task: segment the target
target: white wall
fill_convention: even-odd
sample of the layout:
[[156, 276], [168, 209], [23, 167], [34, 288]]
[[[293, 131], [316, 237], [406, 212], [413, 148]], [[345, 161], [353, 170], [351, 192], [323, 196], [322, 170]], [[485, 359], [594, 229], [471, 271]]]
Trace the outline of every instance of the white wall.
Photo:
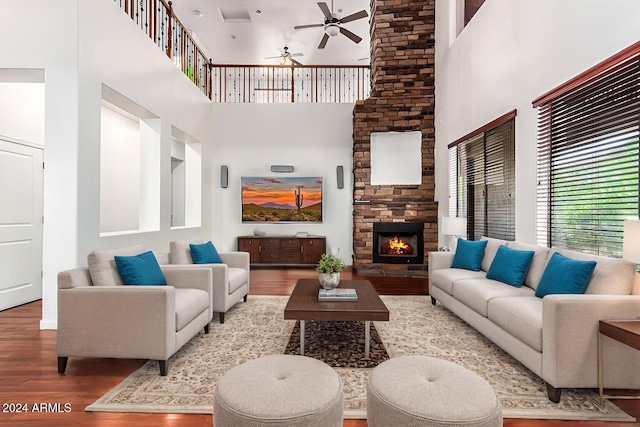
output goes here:
[[172, 137], [172, 150], [171, 154], [172, 158], [172, 227], [185, 226], [185, 193], [186, 189], [185, 178], [185, 143], [178, 140]]
[[536, 178], [536, 111], [531, 104], [532, 100], [640, 40], [640, 2], [636, 0], [487, 0], [456, 39], [451, 39], [455, 33], [450, 26], [454, 19], [456, 0], [436, 2], [436, 130], [436, 198], [439, 202], [440, 215], [446, 215], [448, 208], [447, 144], [516, 108], [516, 239], [535, 244]]
[[77, 207], [78, 103], [77, 41], [77, 1], [51, 2], [43, 0], [25, 0], [18, 2], [2, 2], [3, 23], [0, 27], [0, 39], [5, 40], [0, 45], [0, 68], [21, 68], [44, 69], [45, 80], [44, 157], [45, 162], [44, 181], [43, 274], [43, 320], [40, 326], [49, 327], [54, 326], [57, 315], [56, 300], [56, 276], [59, 271], [76, 265], [77, 249]]
[[[40, 145], [44, 145], [44, 125], [45, 89], [43, 72], [37, 73], [42, 75], [40, 82], [24, 82], [6, 81], [1, 69], [0, 72], [0, 135]], [[17, 74], [29, 74], [31, 70], [15, 70]]]
[[[167, 253], [169, 241], [210, 234], [211, 180], [209, 162], [211, 158], [211, 103], [119, 8], [114, 1], [70, 0], [55, 3], [43, 0], [23, 0], [19, 2], [2, 2], [3, 24], [0, 28], [0, 38], [12, 41], [0, 44], [0, 68], [24, 68], [45, 69], [45, 142], [43, 282], [43, 328], [55, 328], [57, 321], [57, 272], [86, 264], [86, 256], [91, 250], [127, 246], [143, 242], [149, 249]], [[160, 117], [161, 148], [160, 153], [160, 178], [154, 190], [160, 192], [159, 231], [100, 238], [100, 116], [102, 83]], [[173, 124], [203, 142], [203, 226], [170, 230], [171, 199], [170, 154], [170, 137]]]
[[[255, 228], [272, 235], [292, 235], [299, 231], [326, 236], [328, 251], [340, 248], [340, 257], [348, 264], [352, 264], [352, 118], [353, 104], [215, 104], [213, 111], [214, 131], [213, 184], [214, 202], [212, 207], [213, 217], [214, 244], [225, 250], [236, 250], [236, 236], [253, 234]], [[324, 180], [323, 224], [243, 224], [241, 220], [241, 195], [240, 180], [242, 176], [322, 176]], [[220, 167], [223, 163], [229, 166], [229, 185], [227, 189], [220, 188]], [[294, 173], [277, 174], [270, 171], [270, 165], [294, 165]], [[345, 186], [342, 190], [337, 188], [336, 168], [339, 164], [344, 167]]]
[[100, 233], [119, 232], [126, 230], [137, 230], [139, 226], [140, 194], [140, 125], [138, 120], [128, 117], [103, 105], [101, 109], [100, 174]]
[[[113, 1], [81, 0], [78, 9], [78, 48], [80, 89], [79, 94], [79, 137], [81, 141], [79, 155], [79, 174], [85, 178], [80, 183], [78, 198], [83, 213], [78, 220], [79, 240], [77, 262], [80, 266], [86, 264], [86, 255], [94, 249], [115, 248], [143, 243], [150, 249], [159, 252], [168, 252], [170, 240], [210, 235], [210, 222], [203, 222], [202, 227], [171, 229], [171, 142], [172, 125], [204, 143], [203, 162], [210, 158], [212, 128], [211, 123], [211, 103], [153, 42], [131, 20]], [[154, 186], [141, 188], [141, 192], [161, 192], [141, 205], [141, 226], [143, 230], [160, 230], [99, 238], [99, 215], [100, 205], [98, 176], [95, 172], [100, 165], [100, 104], [103, 84], [129, 99], [158, 118], [145, 120], [160, 136], [159, 158], [141, 166], [142, 171], [159, 167], [159, 182]], [[210, 204], [209, 169], [205, 162], [203, 196], [209, 202], [205, 205], [206, 219], [210, 216], [206, 210]], [[159, 216], [151, 215], [159, 210]]]
[[[146, 232], [161, 231], [161, 219], [163, 212], [161, 206], [161, 199], [164, 192], [171, 199], [172, 185], [170, 180], [164, 182], [164, 188], [162, 184], [161, 167], [163, 163], [170, 162], [171, 154], [164, 151], [164, 158], [162, 154], [161, 144], [162, 120], [158, 118], [140, 120], [140, 190], [139, 223], [139, 231]], [[162, 228], [167, 229], [171, 226], [169, 209], [168, 215], [169, 222]], [[156, 251], [166, 250], [166, 244], [163, 249], [157, 247]], [[165, 146], [167, 141], [165, 136]]]
[[[319, 175], [325, 177], [325, 223], [305, 225], [265, 225], [259, 227], [271, 234], [292, 234], [298, 231], [327, 236], [330, 250], [339, 248], [344, 261], [351, 262], [352, 186], [352, 105], [218, 105], [214, 106], [130, 20], [112, 1], [70, 0], [57, 4], [41, 0], [24, 0], [3, 5], [4, 26], [0, 26], [0, 37], [13, 42], [0, 44], [0, 68], [22, 68], [45, 69], [45, 156], [43, 316], [41, 328], [55, 328], [57, 321], [57, 272], [86, 264], [86, 256], [91, 250], [120, 247], [143, 243], [151, 250], [166, 252], [170, 240], [210, 237], [226, 250], [236, 249], [236, 236], [252, 233], [255, 226], [241, 224], [239, 183], [241, 175], [270, 174], [270, 164], [294, 164], [298, 175]], [[160, 206], [159, 231], [116, 236], [100, 237], [100, 145], [102, 84], [107, 86], [159, 117], [161, 139], [160, 162]], [[193, 202], [193, 194], [187, 193], [187, 203], [201, 204], [202, 210], [188, 215], [187, 221], [202, 226], [171, 228], [171, 133], [173, 125], [203, 144], [194, 144], [194, 158], [201, 157], [202, 197]], [[230, 185], [228, 189], [220, 189], [219, 168], [222, 163], [230, 166]], [[337, 190], [335, 170], [339, 164], [345, 167], [345, 189]]]
[[[211, 198], [211, 178], [215, 174], [211, 167], [211, 158], [203, 159], [202, 154], [203, 144], [198, 142], [185, 143], [185, 161], [186, 165], [185, 176], [185, 227], [198, 227], [202, 225], [203, 209], [202, 211], [203, 201]], [[206, 224], [210, 225], [210, 210], [206, 209], [207, 219]], [[203, 188], [203, 176], [207, 176], [208, 182]], [[205, 152], [210, 153], [212, 149], [208, 148]], [[204, 174], [202, 170], [207, 170]]]
[[[196, 139], [192, 136], [173, 126], [171, 130], [172, 140], [172, 157], [182, 160], [181, 183], [175, 185], [181, 185], [180, 196], [182, 222], [178, 221], [173, 224], [182, 224], [181, 227], [191, 228], [196, 227], [200, 227], [202, 223], [202, 216], [203, 196], [205, 200], [211, 197], [209, 193], [203, 194], [203, 165], [209, 165], [212, 159], [206, 159], [204, 163], [202, 157], [203, 153], [202, 142]], [[208, 176], [210, 181], [211, 173], [213, 173], [207, 169], [205, 176]], [[211, 143], [205, 152], [211, 153]], [[206, 184], [208, 190], [211, 183]], [[174, 185], [174, 198], [176, 189]]]

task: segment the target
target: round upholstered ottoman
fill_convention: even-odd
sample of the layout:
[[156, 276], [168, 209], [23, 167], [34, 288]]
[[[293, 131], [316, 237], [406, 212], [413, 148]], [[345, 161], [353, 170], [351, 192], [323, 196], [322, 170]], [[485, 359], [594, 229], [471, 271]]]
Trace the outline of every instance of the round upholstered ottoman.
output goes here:
[[309, 357], [293, 355], [272, 355], [249, 361], [233, 368], [223, 375], [217, 383], [214, 395], [213, 420], [214, 427], [243, 427], [264, 426], [319, 427], [342, 426], [343, 420], [343, 395], [342, 382], [336, 371], [323, 362]]
[[369, 427], [414, 426], [471, 426], [478, 427], [502, 425], [502, 408], [496, 393], [490, 384], [473, 372], [454, 363], [426, 356], [404, 356], [387, 360], [373, 369], [370, 375], [367, 391], [367, 418]]

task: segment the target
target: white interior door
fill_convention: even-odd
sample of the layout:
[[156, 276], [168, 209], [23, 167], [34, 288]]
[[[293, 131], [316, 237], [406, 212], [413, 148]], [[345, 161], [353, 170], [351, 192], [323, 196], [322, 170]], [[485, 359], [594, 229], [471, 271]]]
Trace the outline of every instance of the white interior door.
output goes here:
[[42, 298], [42, 249], [43, 183], [43, 149], [4, 140], [0, 136], [0, 311]]

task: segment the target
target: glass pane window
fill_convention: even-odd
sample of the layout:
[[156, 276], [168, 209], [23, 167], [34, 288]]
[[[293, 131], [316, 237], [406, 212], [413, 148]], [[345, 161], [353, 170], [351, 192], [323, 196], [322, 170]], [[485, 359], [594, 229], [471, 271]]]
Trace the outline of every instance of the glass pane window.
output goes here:
[[468, 239], [478, 240], [483, 236], [509, 240], [515, 240], [515, 113], [504, 120], [494, 126], [490, 124], [449, 146], [449, 186], [450, 192], [449, 215], [467, 218]]

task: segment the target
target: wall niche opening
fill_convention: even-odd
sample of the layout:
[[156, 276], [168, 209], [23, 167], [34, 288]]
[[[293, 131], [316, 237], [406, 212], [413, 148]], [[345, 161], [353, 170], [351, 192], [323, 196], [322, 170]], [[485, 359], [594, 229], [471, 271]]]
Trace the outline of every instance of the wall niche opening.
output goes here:
[[202, 167], [202, 146], [201, 142], [172, 125], [171, 134], [171, 218], [171, 228], [192, 227], [201, 227]]
[[154, 114], [107, 86], [102, 84], [100, 159], [100, 236], [127, 234], [160, 230], [160, 119]]

